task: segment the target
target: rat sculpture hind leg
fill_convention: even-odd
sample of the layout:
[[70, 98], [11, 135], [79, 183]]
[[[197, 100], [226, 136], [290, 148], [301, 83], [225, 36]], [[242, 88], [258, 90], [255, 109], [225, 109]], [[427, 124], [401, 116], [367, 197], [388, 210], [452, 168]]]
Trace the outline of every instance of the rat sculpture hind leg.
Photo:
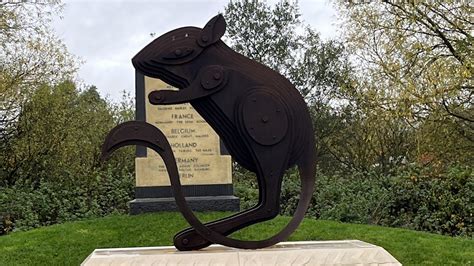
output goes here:
[[[223, 219], [206, 224], [207, 227], [222, 234], [227, 235], [240, 229], [256, 223], [274, 218], [279, 212], [280, 191], [283, 175], [288, 165], [288, 159], [292, 136], [288, 129], [291, 125], [287, 108], [275, 93], [265, 88], [255, 88], [242, 100], [239, 108], [237, 108], [236, 116], [240, 125], [240, 133], [244, 135], [251, 150], [257, 166], [257, 178], [259, 182], [259, 202], [254, 208]], [[212, 243], [199, 235], [192, 227], [177, 234], [174, 239], [175, 246], [181, 250], [190, 250], [204, 248]]]
[[[180, 244], [176, 246], [179, 250], [190, 250], [203, 248], [213, 243], [220, 244], [231, 247], [249, 249], [257, 249], [270, 246], [287, 239], [292, 232], [296, 229], [304, 217], [308, 205], [309, 205], [314, 186], [315, 174], [313, 163], [307, 159], [296, 162], [299, 167], [302, 181], [300, 199], [296, 210], [293, 217], [287, 225], [279, 233], [268, 239], [256, 241], [244, 241], [230, 238], [223, 236], [227, 233], [222, 233], [216, 230], [223, 230], [236, 231], [231, 227], [237, 224], [228, 223], [224, 220], [221, 220], [220, 227], [214, 226], [206, 226], [200, 223], [197, 219], [189, 218], [192, 212], [185, 206], [180, 206], [180, 202], [184, 202], [184, 196], [181, 200], [177, 198], [178, 205], [184, 216], [197, 232], [189, 232], [187, 236], [189, 237], [187, 245]], [[229, 217], [235, 222], [239, 221], [244, 221], [247, 216], [245, 212], [239, 216]], [[192, 243], [200, 243], [199, 245], [191, 246]], [[181, 196], [177, 192], [175, 195]]]

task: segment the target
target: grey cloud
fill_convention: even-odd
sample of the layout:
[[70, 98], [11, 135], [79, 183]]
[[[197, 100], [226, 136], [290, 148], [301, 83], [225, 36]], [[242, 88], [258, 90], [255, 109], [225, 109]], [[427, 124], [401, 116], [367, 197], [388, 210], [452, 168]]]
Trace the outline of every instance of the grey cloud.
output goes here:
[[[191, 25], [198, 26], [204, 26], [208, 19], [224, 9], [227, 1], [72, 1], [66, 1], [62, 20], [57, 19], [52, 23], [58, 34], [65, 42], [70, 52], [82, 58], [85, 62], [79, 72], [79, 76], [87, 84], [96, 85], [102, 95], [108, 95], [115, 100], [120, 99], [121, 91], [125, 90], [133, 94], [134, 86], [134, 70], [130, 62], [131, 58], [143, 47], [152, 40], [150, 33], [162, 34], [174, 28]], [[334, 12], [327, 3], [320, 1], [302, 2], [300, 4], [304, 20], [321, 32], [323, 37], [332, 35], [335, 28], [331, 26], [331, 16]]]

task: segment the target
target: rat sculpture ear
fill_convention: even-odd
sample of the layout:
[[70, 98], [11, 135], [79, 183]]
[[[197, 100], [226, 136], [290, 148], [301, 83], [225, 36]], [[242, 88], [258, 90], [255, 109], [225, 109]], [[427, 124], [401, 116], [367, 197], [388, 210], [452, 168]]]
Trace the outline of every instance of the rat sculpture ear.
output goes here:
[[224, 35], [226, 27], [226, 23], [224, 17], [220, 14], [218, 14], [218, 15], [209, 20], [204, 28], [202, 29], [200, 37], [197, 41], [200, 46], [202, 47], [206, 47], [216, 42]]

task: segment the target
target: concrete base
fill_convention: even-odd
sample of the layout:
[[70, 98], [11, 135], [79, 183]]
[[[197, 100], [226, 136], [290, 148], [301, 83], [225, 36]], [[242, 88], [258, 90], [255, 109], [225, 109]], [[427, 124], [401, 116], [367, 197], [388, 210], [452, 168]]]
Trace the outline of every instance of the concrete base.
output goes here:
[[[186, 197], [187, 202], [193, 211], [240, 211], [240, 202], [239, 198], [229, 195], [224, 196], [206, 196], [190, 197]], [[172, 196], [168, 198], [139, 198], [129, 202], [130, 206], [130, 213], [131, 215], [150, 212], [169, 211], [178, 211], [175, 200]]]
[[86, 266], [103, 265], [286, 265], [382, 265], [386, 266], [391, 265], [402, 265], [383, 248], [357, 240], [346, 240], [344, 241], [319, 241], [297, 242], [283, 242], [268, 248], [256, 250], [246, 250], [230, 248], [219, 245], [212, 245], [205, 249], [199, 251], [179, 252], [173, 246], [165, 247], [125, 248], [111, 249], [97, 249], [81, 264]]

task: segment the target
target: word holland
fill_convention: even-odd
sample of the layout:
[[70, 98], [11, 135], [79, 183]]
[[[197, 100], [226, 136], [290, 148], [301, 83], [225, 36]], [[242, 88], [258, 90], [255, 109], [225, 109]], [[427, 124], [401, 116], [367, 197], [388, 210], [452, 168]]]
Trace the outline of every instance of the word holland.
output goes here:
[[193, 143], [170, 143], [171, 147], [176, 148], [193, 148], [197, 147], [197, 143], [195, 142], [191, 142]]

